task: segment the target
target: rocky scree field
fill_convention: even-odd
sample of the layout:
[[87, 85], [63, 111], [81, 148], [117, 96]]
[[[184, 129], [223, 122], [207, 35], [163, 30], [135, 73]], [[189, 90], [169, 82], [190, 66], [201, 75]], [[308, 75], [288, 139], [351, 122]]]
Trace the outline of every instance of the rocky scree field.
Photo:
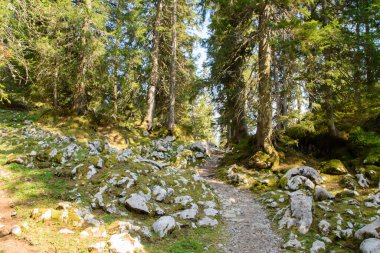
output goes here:
[[229, 183], [238, 187], [251, 189], [266, 208], [273, 223], [285, 240], [283, 248], [291, 252], [358, 252], [369, 253], [380, 252], [380, 211], [379, 168], [377, 163], [363, 166], [359, 166], [354, 170], [348, 170], [341, 161], [334, 159], [319, 164], [315, 161], [311, 162], [316, 169], [302, 164], [308, 164], [303, 160], [295, 163], [280, 171], [258, 168], [251, 168], [247, 166], [234, 164], [220, 169], [220, 177]]
[[113, 252], [193, 252], [216, 251], [215, 246], [219, 237], [218, 202], [214, 193], [203, 179], [198, 175], [194, 166], [209, 155], [207, 143], [201, 142], [190, 145], [181, 145], [171, 137], [155, 140], [145, 145], [138, 145], [123, 149], [114, 148], [104, 140], [93, 140], [86, 143], [80, 142], [75, 138], [44, 130], [30, 120], [25, 113], [1, 110], [0, 130], [1, 138], [1, 165], [6, 172], [2, 174], [3, 187], [15, 196], [15, 206], [20, 223], [18, 236], [41, 250], [48, 252], [53, 249], [62, 252], [108, 251]]

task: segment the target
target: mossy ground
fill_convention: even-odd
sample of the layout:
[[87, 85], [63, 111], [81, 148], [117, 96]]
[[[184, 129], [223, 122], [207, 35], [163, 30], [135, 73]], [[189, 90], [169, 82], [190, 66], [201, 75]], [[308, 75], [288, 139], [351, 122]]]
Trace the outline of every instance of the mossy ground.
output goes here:
[[[8, 131], [0, 137], [0, 165], [3, 172], [0, 176], [2, 183], [1, 188], [8, 192], [13, 201], [13, 205], [17, 213], [17, 218], [21, 224], [27, 224], [28, 229], [24, 228], [22, 237], [41, 252], [88, 252], [88, 246], [98, 241], [104, 241], [104, 238], [81, 238], [78, 233], [86, 227], [80, 229], [54, 220], [44, 223], [34, 220], [30, 216], [34, 208], [56, 209], [58, 201], [70, 201], [69, 191], [76, 187], [74, 181], [66, 177], [57, 177], [50, 168], [28, 168], [24, 165], [14, 164], [5, 165], [7, 155], [12, 154], [20, 155], [27, 151], [36, 150], [35, 143], [29, 143], [28, 147], [23, 146], [16, 135], [11, 134], [13, 130], [21, 127], [24, 120], [37, 120], [37, 116], [23, 112], [0, 110], [0, 129]], [[223, 223], [215, 228], [177, 229], [167, 238], [161, 239], [154, 235], [151, 239], [141, 239], [147, 252], [168, 252], [173, 253], [182, 252], [218, 252], [216, 245], [224, 240], [223, 229]], [[67, 122], [61, 126], [57, 125], [53, 126], [54, 121], [50, 122], [38, 123], [39, 127], [56, 131], [68, 136], [75, 136], [81, 143], [93, 138], [102, 138], [104, 133], [94, 131], [89, 128], [86, 122]], [[118, 220], [127, 220], [132, 219], [140, 214], [130, 214], [127, 218], [119, 215], [108, 214], [100, 210], [92, 213], [98, 218], [103, 219], [107, 226]], [[135, 130], [128, 130], [130, 137], [128, 142], [119, 141], [120, 146], [134, 145], [143, 142], [149, 142], [149, 138], [143, 137], [140, 129]], [[61, 228], [68, 228], [74, 231], [74, 235], [66, 235], [57, 233]], [[146, 216], [146, 224], [152, 224], [155, 218]], [[81, 200], [88, 203], [81, 204], [90, 204], [85, 198]], [[73, 203], [74, 207], [81, 205]], [[128, 138], [123, 135], [123, 139]]]

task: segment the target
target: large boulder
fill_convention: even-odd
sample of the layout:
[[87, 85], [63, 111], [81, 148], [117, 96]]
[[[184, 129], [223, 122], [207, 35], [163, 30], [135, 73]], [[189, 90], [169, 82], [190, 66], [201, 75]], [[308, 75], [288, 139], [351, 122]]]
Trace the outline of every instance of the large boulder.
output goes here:
[[380, 230], [380, 218], [373, 222], [363, 227], [355, 232], [355, 236], [356, 238], [361, 240], [369, 237], [380, 238], [380, 235], [378, 231]]
[[360, 246], [360, 249], [362, 253], [380, 253], [380, 239], [374, 238], [370, 238], [363, 241]]
[[295, 191], [304, 188], [311, 190], [312, 190], [315, 188], [315, 184], [309, 179], [306, 177], [298, 175], [295, 176], [290, 178], [287, 182], [285, 189]]
[[341, 161], [337, 159], [332, 159], [334, 160], [331, 160], [321, 163], [320, 172], [323, 173], [333, 175], [344, 175], [348, 173], [347, 169]]
[[280, 228], [285, 228], [297, 227], [299, 232], [305, 235], [309, 230], [313, 220], [312, 211], [313, 201], [311, 196], [307, 196], [303, 191], [299, 190], [290, 194], [290, 207], [286, 211], [279, 223]]
[[135, 193], [131, 194], [130, 198], [127, 199], [125, 203], [126, 207], [131, 210], [140, 213], [149, 214], [150, 212], [149, 208], [147, 204], [147, 200], [146, 197], [141, 195], [141, 194], [140, 194]]
[[196, 142], [190, 145], [190, 149], [193, 151], [200, 152], [207, 155], [208, 156], [210, 156], [210, 152], [208, 143], [204, 140], [200, 142]]
[[176, 223], [174, 218], [170, 216], [164, 216], [160, 218], [153, 224], [153, 228], [154, 232], [158, 233], [161, 238], [173, 230], [174, 230]]
[[306, 166], [300, 166], [302, 167], [293, 168], [287, 171], [281, 180], [282, 181], [284, 182], [285, 181], [284, 185], [286, 185], [289, 180], [293, 177], [297, 176], [297, 175], [305, 177], [311, 180], [314, 184], [318, 185], [322, 183], [323, 183], [323, 179], [318, 172], [314, 169], [310, 167]]

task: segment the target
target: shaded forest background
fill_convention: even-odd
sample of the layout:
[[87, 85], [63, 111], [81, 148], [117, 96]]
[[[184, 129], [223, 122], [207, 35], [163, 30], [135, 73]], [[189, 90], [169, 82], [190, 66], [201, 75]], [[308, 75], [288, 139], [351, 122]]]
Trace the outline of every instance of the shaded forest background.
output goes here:
[[[213, 140], [218, 128], [222, 145], [249, 143], [251, 152], [261, 150], [272, 156], [275, 164], [278, 159], [277, 149], [281, 146], [288, 146], [314, 153], [327, 153], [342, 142], [360, 140], [360, 145], [377, 148], [369, 152], [375, 157], [380, 157], [378, 148], [380, 125], [380, 28], [380, 0], [331, 1], [323, 0], [307, 1], [193, 0], [157, 1], [87, 0], [38, 1], [34, 0], [1, 0], [0, 5], [1, 25], [0, 30], [0, 99], [3, 105], [21, 109], [38, 109], [43, 114], [63, 116], [80, 115], [96, 125], [126, 123], [152, 131]], [[209, 51], [203, 72], [197, 74], [195, 49], [198, 42]], [[203, 25], [206, 19], [210, 19], [208, 39], [201, 40], [194, 31]]]

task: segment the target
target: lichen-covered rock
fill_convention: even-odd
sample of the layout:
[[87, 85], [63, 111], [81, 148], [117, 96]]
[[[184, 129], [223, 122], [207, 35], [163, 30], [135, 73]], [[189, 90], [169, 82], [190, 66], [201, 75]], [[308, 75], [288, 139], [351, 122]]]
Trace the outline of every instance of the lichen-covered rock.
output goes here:
[[320, 201], [332, 199], [335, 197], [324, 188], [320, 186], [316, 186], [314, 194], [314, 197], [316, 201]]
[[343, 189], [343, 190], [339, 192], [336, 194], [336, 198], [341, 198], [354, 197], [359, 196], [359, 193], [356, 191], [348, 189]]
[[288, 182], [289, 180], [289, 179], [297, 175], [303, 176], [311, 180], [314, 184], [318, 185], [322, 183], [323, 183], [323, 179], [318, 172], [314, 169], [310, 167], [306, 166], [302, 166], [300, 167], [294, 168], [287, 171], [283, 177], [287, 179]]
[[196, 151], [201, 152], [207, 155], [208, 156], [210, 156], [210, 153], [208, 143], [204, 140], [200, 142], [196, 142], [190, 145], [190, 148], [192, 151]]
[[310, 253], [316, 253], [321, 252], [325, 250], [325, 243], [321, 241], [317, 240], [313, 242], [312, 247], [310, 250]]
[[318, 225], [319, 230], [322, 235], [327, 235], [329, 232], [330, 227], [330, 223], [325, 220], [321, 220]]
[[355, 232], [355, 237], [362, 240], [369, 237], [380, 238], [379, 229], [380, 231], [380, 219], [378, 219], [373, 222], [363, 227]]
[[290, 194], [290, 207], [286, 211], [279, 223], [280, 228], [285, 228], [297, 227], [300, 233], [305, 234], [308, 232], [313, 220], [312, 211], [313, 201], [311, 196], [308, 196], [300, 190]]
[[333, 175], [344, 175], [348, 173], [347, 169], [341, 161], [336, 159], [332, 159], [334, 160], [331, 160], [321, 163], [321, 167], [320, 169], [321, 173], [323, 173]]
[[360, 249], [362, 253], [380, 253], [380, 239], [374, 238], [370, 238], [365, 240], [360, 244]]
[[315, 184], [309, 179], [306, 177], [298, 175], [297, 175], [293, 177], [292, 177], [288, 180], [286, 185], [285, 188], [286, 189], [294, 191], [299, 190], [303, 188], [310, 189], [308, 190], [312, 190], [315, 188]]
[[339, 184], [345, 188], [352, 190], [356, 190], [356, 181], [354, 177], [352, 175], [348, 174], [346, 175], [344, 175], [341, 179], [339, 183], [341, 183]]
[[126, 201], [125, 203], [127, 207], [128, 208], [133, 211], [140, 213], [143, 213], [148, 214], [151, 212], [148, 207], [147, 204], [147, 199], [143, 196], [142, 195], [137, 193], [133, 193]]
[[174, 218], [170, 216], [164, 216], [160, 218], [153, 224], [153, 228], [154, 232], [158, 233], [161, 238], [173, 230], [174, 230], [176, 223]]
[[298, 249], [302, 248], [301, 242], [299, 240], [295, 239], [290, 239], [290, 240], [286, 242], [283, 246], [284, 249]]
[[216, 219], [208, 218], [210, 217], [205, 217], [201, 219], [197, 222], [197, 224], [198, 226], [203, 227], [213, 227], [218, 225], [218, 221]]
[[369, 182], [365, 177], [363, 174], [357, 174], [355, 175], [358, 181], [358, 184], [363, 188], [368, 188], [369, 186]]

